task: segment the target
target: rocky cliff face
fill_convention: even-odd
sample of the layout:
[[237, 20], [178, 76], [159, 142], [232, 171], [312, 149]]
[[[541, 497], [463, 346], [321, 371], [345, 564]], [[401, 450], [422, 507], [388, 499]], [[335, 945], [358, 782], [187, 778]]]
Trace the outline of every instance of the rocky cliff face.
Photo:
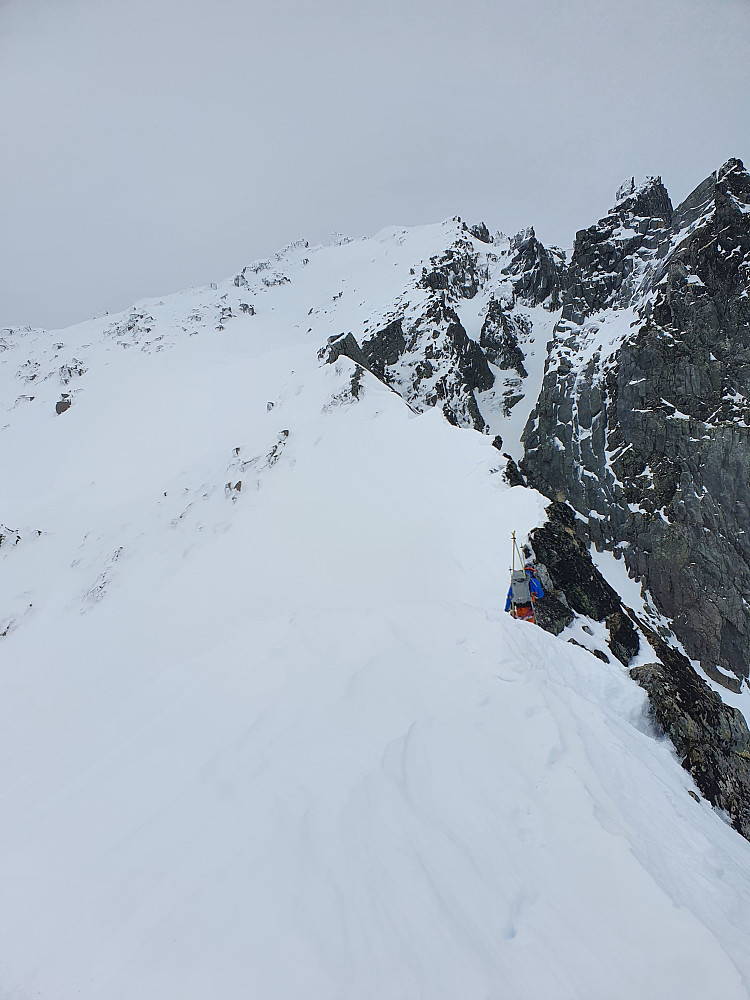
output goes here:
[[[650, 714], [657, 728], [669, 736], [682, 763], [706, 799], [726, 813], [735, 829], [750, 840], [750, 732], [741, 711], [723, 702], [694, 669], [688, 658], [664, 640], [650, 623], [633, 611], [599, 573], [591, 558], [585, 526], [568, 504], [554, 501], [547, 510], [547, 522], [533, 531], [530, 539], [539, 577], [544, 581], [545, 597], [536, 603], [536, 624], [557, 636], [577, 617], [605, 625], [607, 650], [626, 667], [645, 648], [642, 661], [653, 655], [653, 661], [634, 666], [630, 675], [648, 693]], [[606, 652], [589, 641], [594, 632], [586, 625], [579, 633], [583, 642], [571, 637], [567, 640], [582, 645], [601, 659], [611, 659]]]
[[648, 587], [692, 657], [699, 659], [707, 673], [731, 685], [747, 675], [750, 658], [750, 540], [747, 533], [750, 493], [750, 177], [739, 160], [730, 160], [674, 210], [658, 177], [639, 187], [625, 184], [612, 211], [595, 226], [578, 233], [569, 267], [562, 275], [562, 313], [550, 345], [541, 393], [525, 431], [524, 471], [531, 483], [552, 497], [563, 495], [589, 522], [591, 537], [600, 544], [622, 549], [628, 566]]
[[[458, 231], [444, 252], [425, 262], [389, 315], [362, 333], [345, 332], [330, 343], [327, 356], [330, 361], [344, 354], [365, 367], [400, 394], [416, 411], [439, 405], [451, 423], [494, 435], [501, 431], [502, 420], [531, 392], [535, 400], [538, 386], [528, 386], [527, 353], [534, 343], [541, 352], [557, 310], [565, 267], [563, 251], [546, 249], [529, 229], [511, 240], [499, 235], [493, 239], [483, 224], [469, 228], [459, 222]], [[542, 321], [532, 318], [531, 311], [543, 313]]]

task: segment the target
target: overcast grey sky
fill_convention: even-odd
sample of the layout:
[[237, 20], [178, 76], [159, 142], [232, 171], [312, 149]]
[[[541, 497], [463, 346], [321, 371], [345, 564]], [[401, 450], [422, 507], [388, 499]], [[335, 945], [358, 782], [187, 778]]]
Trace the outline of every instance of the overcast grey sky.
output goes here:
[[543, 240], [569, 247], [576, 231], [604, 214], [624, 177], [661, 174], [675, 202], [732, 154], [750, 161], [750, 0], [378, 0], [0, 0], [0, 325], [59, 326], [129, 306], [133, 300], [219, 279], [295, 239], [324, 240], [334, 231], [366, 236], [389, 224], [426, 224], [456, 214], [511, 233], [532, 223]]

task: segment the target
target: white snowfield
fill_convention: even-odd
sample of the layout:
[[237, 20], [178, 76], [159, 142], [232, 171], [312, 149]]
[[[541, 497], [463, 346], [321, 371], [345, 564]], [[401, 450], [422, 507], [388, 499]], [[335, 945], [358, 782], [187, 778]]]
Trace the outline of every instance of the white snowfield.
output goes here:
[[[446, 247], [453, 223], [315, 250], [298, 247], [247, 280], [142, 304], [135, 319], [108, 316], [59, 333], [13, 331], [1, 355], [0, 522], [13, 531], [0, 548], [0, 971], [2, 1000], [515, 1000], [746, 1000], [750, 995], [750, 846], [704, 801], [694, 802], [692, 780], [647, 721], [645, 696], [623, 669], [504, 614], [512, 529], [522, 537], [543, 518], [544, 498], [503, 482], [489, 437], [451, 427], [437, 410], [418, 415], [368, 373], [357, 401], [349, 395], [353, 363], [323, 364], [316, 352], [330, 334], [362, 332], [364, 320], [388, 314], [419, 262]], [[61, 392], [71, 392], [71, 409], [55, 414]], [[87, 370], [61, 385], [73, 360]]]

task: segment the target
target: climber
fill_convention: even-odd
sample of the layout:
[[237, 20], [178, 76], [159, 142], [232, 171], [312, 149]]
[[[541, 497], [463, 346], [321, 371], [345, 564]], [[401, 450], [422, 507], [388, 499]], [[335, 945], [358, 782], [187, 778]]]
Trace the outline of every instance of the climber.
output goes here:
[[506, 600], [505, 611], [510, 613], [516, 618], [535, 622], [534, 602], [545, 595], [538, 579], [534, 565], [527, 562], [523, 570], [513, 570], [511, 574], [511, 583]]

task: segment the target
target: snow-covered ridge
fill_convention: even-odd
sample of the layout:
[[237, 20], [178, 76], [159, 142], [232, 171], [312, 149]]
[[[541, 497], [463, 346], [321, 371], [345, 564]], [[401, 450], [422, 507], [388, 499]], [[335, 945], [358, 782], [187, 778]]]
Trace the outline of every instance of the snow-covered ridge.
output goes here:
[[[339, 240], [332, 246], [311, 247], [299, 241], [268, 259], [255, 261], [224, 282], [160, 299], [140, 300], [130, 311], [85, 322], [51, 339], [45, 331], [4, 330], [3, 345], [12, 352], [6, 363], [18, 359], [15, 375], [26, 391], [16, 394], [11, 404], [66, 408], [81, 397], [91, 354], [109, 348], [156, 353], [173, 348], [183, 337], [219, 335], [230, 325], [250, 338], [257, 334], [275, 346], [306, 341], [318, 347], [350, 333], [360, 344], [371, 343], [390, 324], [398, 323], [403, 343], [389, 364], [376, 369], [416, 410], [439, 403], [451, 421], [508, 439], [513, 457], [520, 458], [517, 438], [540, 389], [545, 347], [555, 319], [544, 269], [554, 260], [529, 231], [510, 241], [498, 234], [496, 245], [476, 238], [459, 219], [433, 226], [387, 230], [368, 240]], [[470, 343], [483, 374], [467, 370], [461, 358]]]
[[[3, 413], [0, 423], [0, 567], [0, 796], [4, 818], [0, 828], [0, 993], [53, 1000], [142, 1000], [226, 998], [380, 1000], [477, 996], [563, 999], [749, 996], [750, 864], [746, 843], [711, 809], [647, 718], [645, 697], [624, 668], [503, 614], [512, 529], [522, 538], [543, 519], [544, 497], [507, 483], [490, 433], [501, 433], [510, 449], [531, 390], [504, 414], [503, 379], [540, 380], [543, 338], [558, 314], [515, 291], [511, 244], [487, 245], [453, 222], [318, 249], [297, 245], [212, 287], [136, 304], [133, 310], [53, 333], [13, 330], [0, 357]], [[351, 332], [361, 350], [396, 319], [431, 338], [424, 311], [443, 295], [469, 342], [498, 352], [500, 332], [515, 331], [526, 375], [495, 365], [493, 387], [475, 396], [489, 433], [450, 425], [419, 389], [406, 405], [416, 351], [399, 353], [383, 381], [343, 354], [328, 364], [328, 342]], [[476, 291], [452, 267], [458, 247], [474, 265]], [[493, 301], [495, 327], [484, 327]]]

